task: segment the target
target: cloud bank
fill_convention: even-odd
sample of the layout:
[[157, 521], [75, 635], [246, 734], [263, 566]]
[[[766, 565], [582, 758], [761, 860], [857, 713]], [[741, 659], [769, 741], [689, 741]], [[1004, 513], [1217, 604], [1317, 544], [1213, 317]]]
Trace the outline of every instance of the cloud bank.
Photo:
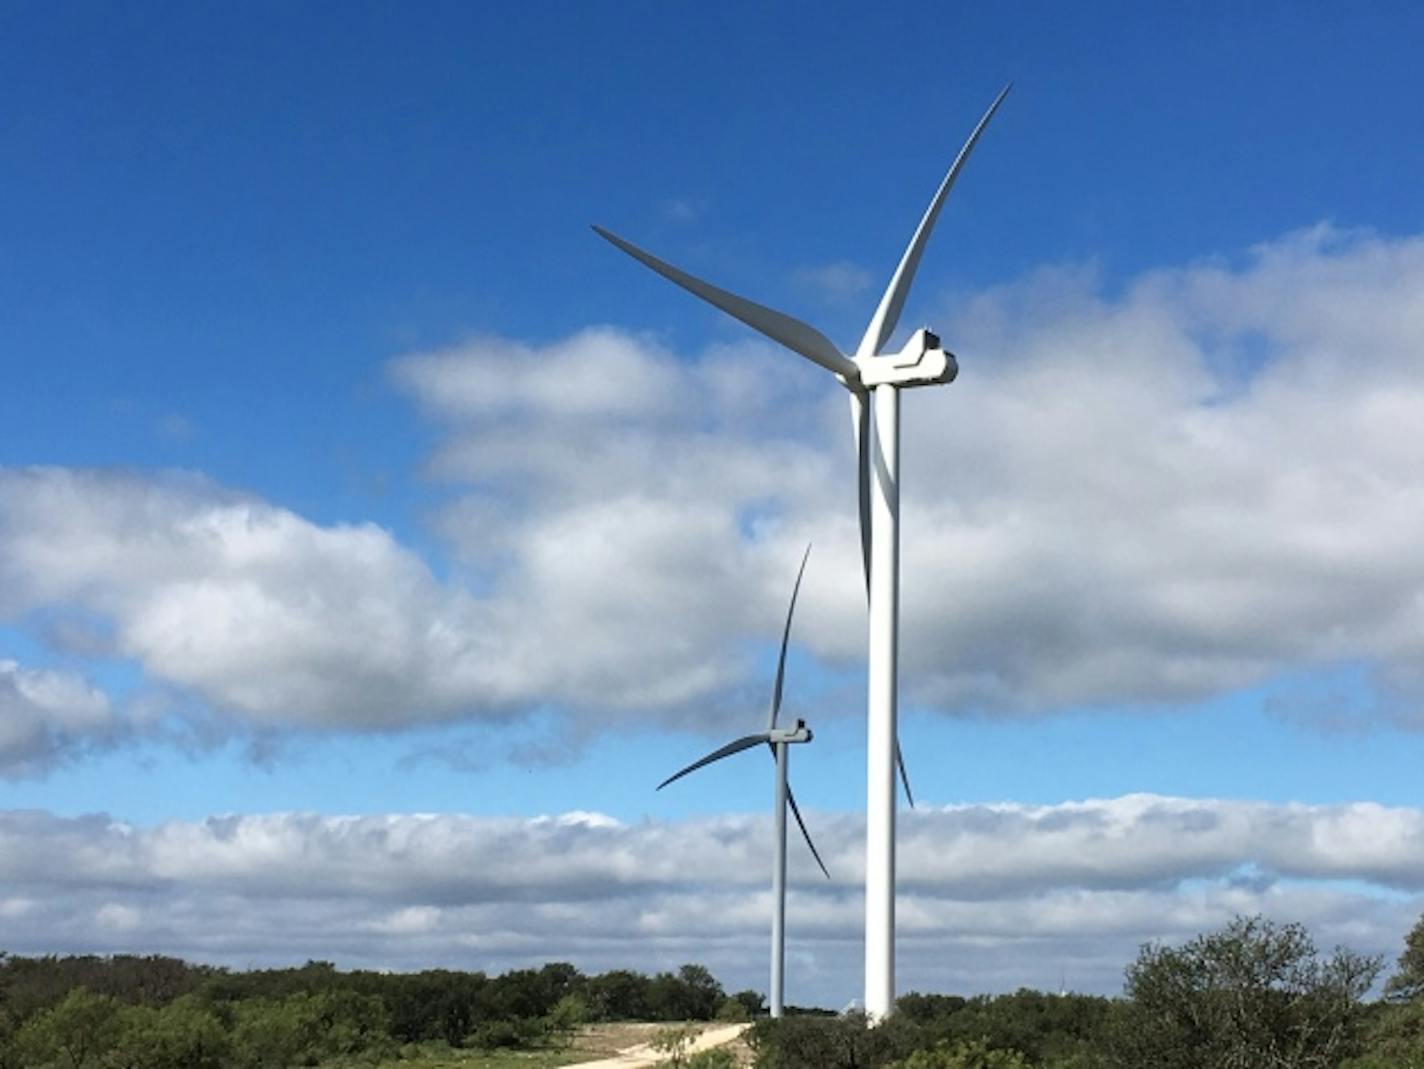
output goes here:
[[[152, 685], [179, 689], [232, 721], [259, 726], [375, 731], [456, 719], [503, 720], [536, 708], [565, 710], [586, 733], [637, 720], [715, 725], [758, 682], [757, 644], [772, 641], [802, 546], [815, 541], [796, 636], [825, 667], [855, 674], [863, 661], [864, 627], [849, 425], [840, 391], [819, 369], [754, 342], [682, 357], [652, 338], [604, 326], [538, 347], [492, 337], [394, 361], [391, 380], [440, 431], [427, 471], [448, 490], [436, 523], [449, 555], [439, 571], [376, 525], [326, 526], [193, 475], [38, 468], [0, 470], [0, 618], [22, 628], [44, 615], [98, 620], [108, 654], [136, 663]], [[1237, 260], [1153, 271], [1108, 294], [1088, 269], [1048, 269], [1006, 287], [945, 300], [934, 320], [962, 357], [957, 383], [906, 397], [902, 677], [907, 701], [946, 713], [1039, 714], [1078, 705], [1146, 706], [1199, 699], [1299, 671], [1361, 665], [1373, 688], [1360, 718], [1418, 724], [1424, 614], [1424, 240], [1315, 228], [1252, 250]], [[0, 768], [16, 768], [72, 729], [55, 709], [11, 696], [29, 727], [0, 744]]]
[[[0, 944], [15, 953], [158, 951], [241, 966], [325, 958], [350, 967], [419, 968], [438, 964], [495, 970], [570, 959], [586, 970], [672, 967], [686, 960], [706, 961], [730, 986], [763, 986], [769, 910], [766, 819], [741, 814], [687, 822], [625, 824], [591, 812], [525, 819], [451, 815], [330, 816], [296, 813], [226, 816], [140, 828], [101, 815], [68, 819], [37, 811], [0, 811]], [[1022, 985], [1113, 993], [1125, 967], [1144, 940], [1181, 940], [1252, 911], [1307, 923], [1320, 943], [1395, 956], [1424, 903], [1424, 812], [1371, 805], [1276, 805], [1135, 795], [1051, 806], [977, 805], [904, 813], [900, 865], [899, 930], [902, 990], [1010, 990]], [[863, 822], [858, 815], [810, 813], [834, 881], [824, 882], [799, 844], [792, 849], [789, 936], [795, 1000], [840, 1006], [859, 991]]]

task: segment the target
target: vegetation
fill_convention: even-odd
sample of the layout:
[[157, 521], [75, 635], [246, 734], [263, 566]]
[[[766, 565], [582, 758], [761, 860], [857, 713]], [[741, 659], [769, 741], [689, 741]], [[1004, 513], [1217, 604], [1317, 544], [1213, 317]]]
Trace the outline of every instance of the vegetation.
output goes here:
[[[863, 1016], [804, 1012], [771, 1022], [759, 992], [729, 994], [698, 964], [652, 976], [621, 970], [588, 977], [565, 962], [496, 976], [447, 970], [402, 974], [339, 971], [329, 963], [237, 973], [161, 957], [15, 957], [0, 953], [0, 1069], [284, 1069], [301, 1065], [329, 1069], [548, 1069], [598, 1055], [570, 1048], [570, 1038], [590, 1021], [754, 1021], [747, 1039], [757, 1069], [1424, 1069], [1424, 917], [1411, 932], [1381, 1001], [1365, 1002], [1383, 963], [1340, 948], [1321, 954], [1304, 928], [1251, 916], [1177, 947], [1145, 945], [1126, 971], [1123, 996], [1114, 998], [1021, 991], [1003, 996], [905, 995], [890, 1018], [873, 1027]], [[668, 1065], [680, 1069], [734, 1069], [738, 1055], [726, 1049], [690, 1053], [693, 1031], [679, 1024], [649, 1037]]]
[[1303, 1069], [1424, 1069], [1424, 917], [1410, 934], [1396, 974], [1387, 985], [1388, 1001], [1371, 1004], [1362, 1001], [1381, 971], [1382, 962], [1342, 949], [1320, 955], [1303, 926], [1240, 917], [1223, 930], [1198, 937], [1179, 948], [1145, 945], [1127, 970], [1123, 997], [1116, 999], [1022, 991], [998, 997], [912, 994], [900, 998], [895, 1015], [875, 1028], [857, 1016], [758, 1022], [751, 1037], [760, 1069]]
[[1328, 958], [1321, 958], [1301, 925], [1276, 925], [1257, 917], [1238, 919], [1222, 931], [1199, 937], [1181, 948], [1145, 947], [1127, 974], [1125, 1024], [1116, 1040], [1120, 1061], [1172, 1069], [1202, 1066], [1275, 1066], [1306, 1069], [1334, 1067], [1357, 1050], [1364, 1019], [1360, 1001], [1378, 975], [1382, 962], [1339, 948]]
[[1406, 946], [1397, 963], [1397, 970], [1387, 983], [1385, 989], [1386, 997], [1396, 1002], [1409, 1003], [1424, 995], [1424, 917], [1420, 918], [1406, 937]]
[[0, 953], [0, 1069], [282, 1069], [289, 1066], [340, 1066], [418, 1060], [427, 1065], [472, 1063], [462, 1052], [512, 1052], [509, 1063], [536, 1069], [577, 1059], [561, 1054], [575, 1030], [591, 1020], [712, 1020], [716, 1015], [759, 1008], [761, 996], [746, 992], [730, 998], [709, 971], [698, 964], [651, 976], [625, 971], [587, 977], [567, 962], [497, 976], [440, 969], [408, 974], [341, 972], [328, 962], [310, 962], [298, 968], [233, 972], [156, 956], [22, 958]]

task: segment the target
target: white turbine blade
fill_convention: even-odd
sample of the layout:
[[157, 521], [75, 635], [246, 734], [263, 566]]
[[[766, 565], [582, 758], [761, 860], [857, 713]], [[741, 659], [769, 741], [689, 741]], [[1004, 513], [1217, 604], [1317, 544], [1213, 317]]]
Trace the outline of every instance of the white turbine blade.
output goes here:
[[660, 790], [667, 785], [697, 769], [726, 757], [763, 743], [769, 743], [767, 733], [761, 733], [740, 738], [716, 750], [679, 771], [659, 784], [656, 789]]
[[594, 231], [621, 250], [671, 281], [796, 353], [852, 382], [859, 379], [859, 368], [827, 338], [813, 327], [785, 314], [730, 293], [688, 274], [630, 243], [601, 227], [594, 225]]
[[823, 874], [829, 881], [830, 875], [815, 846], [810, 836], [793, 795], [788, 784], [787, 793], [787, 799], [794, 817], [806, 843]]
[[859, 525], [863, 574], [868, 599], [870, 586], [871, 550], [870, 511], [871, 507], [868, 465], [870, 442], [870, 408], [867, 394], [851, 390], [850, 401], [853, 434], [857, 456], [857, 470]]
[[984, 129], [1012, 87], [1012, 82], [1004, 87], [987, 110], [958, 154], [932, 200], [906, 250], [862, 339], [857, 356], [871, 356], [877, 354], [896, 327], [926, 243], [942, 206], [960, 171], [967, 161]]
[[904, 788], [909, 806], [913, 809], [915, 804], [903, 757], [901, 746], [897, 737], [896, 742], [895, 755], [901, 781]]
[[771, 703], [769, 713], [768, 732], [775, 728], [783, 693], [784, 673], [788, 642], [799, 588], [811, 548], [809, 542], [801, 562], [793, 589], [782, 636]]
[[[830, 879], [829, 873], [816, 848], [810, 836], [791, 789], [788, 783], [787, 788], [787, 799], [794, 817], [806, 843], [817, 863], [826, 878]], [[775, 744], [768, 743], [768, 750], [775, 764], [777, 758]]]

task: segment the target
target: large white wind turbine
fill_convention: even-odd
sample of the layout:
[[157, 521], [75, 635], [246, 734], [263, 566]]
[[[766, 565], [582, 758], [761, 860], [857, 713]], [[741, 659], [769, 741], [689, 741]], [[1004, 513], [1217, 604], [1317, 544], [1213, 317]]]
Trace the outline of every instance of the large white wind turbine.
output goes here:
[[803, 322], [699, 280], [597, 226], [597, 233], [653, 270], [833, 374], [848, 390], [857, 449], [861, 543], [869, 597], [867, 748], [867, 803], [865, 1009], [876, 1020], [892, 1011], [894, 999], [895, 770], [898, 756], [897, 727], [899, 389], [952, 382], [958, 370], [954, 356], [940, 347], [939, 338], [926, 329], [916, 331], [896, 354], [880, 352], [894, 331], [930, 233], [946, 197], [988, 123], [1010, 90], [1007, 85], [991, 104], [952, 163], [906, 249], [853, 356], [846, 355], [823, 334]]
[[685, 767], [658, 785], [659, 790], [690, 772], [734, 754], [764, 744], [770, 748], [776, 762], [774, 817], [775, 841], [773, 860], [770, 1006], [771, 1017], [782, 1017], [784, 1002], [785, 915], [785, 893], [787, 836], [786, 812], [789, 805], [805, 840], [822, 873], [830, 876], [812, 841], [788, 783], [788, 748], [790, 744], [811, 742], [812, 734], [800, 718], [792, 728], [778, 728], [776, 723], [782, 698], [787, 646], [798, 593], [810, 549], [808, 545], [797, 574], [783, 631], [766, 731], [739, 738]]

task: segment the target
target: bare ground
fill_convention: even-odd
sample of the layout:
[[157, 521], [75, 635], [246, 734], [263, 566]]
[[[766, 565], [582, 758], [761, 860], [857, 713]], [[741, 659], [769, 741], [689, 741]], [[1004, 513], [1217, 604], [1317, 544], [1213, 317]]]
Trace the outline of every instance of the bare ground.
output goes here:
[[[664, 1024], [618, 1024], [592, 1027], [581, 1032], [574, 1046], [581, 1051], [608, 1048], [603, 1056], [587, 1062], [571, 1063], [584, 1069], [640, 1069], [666, 1061], [667, 1054], [653, 1048], [653, 1041], [671, 1026]], [[695, 1024], [690, 1026], [698, 1035], [689, 1048], [690, 1053], [739, 1042], [748, 1025]]]

